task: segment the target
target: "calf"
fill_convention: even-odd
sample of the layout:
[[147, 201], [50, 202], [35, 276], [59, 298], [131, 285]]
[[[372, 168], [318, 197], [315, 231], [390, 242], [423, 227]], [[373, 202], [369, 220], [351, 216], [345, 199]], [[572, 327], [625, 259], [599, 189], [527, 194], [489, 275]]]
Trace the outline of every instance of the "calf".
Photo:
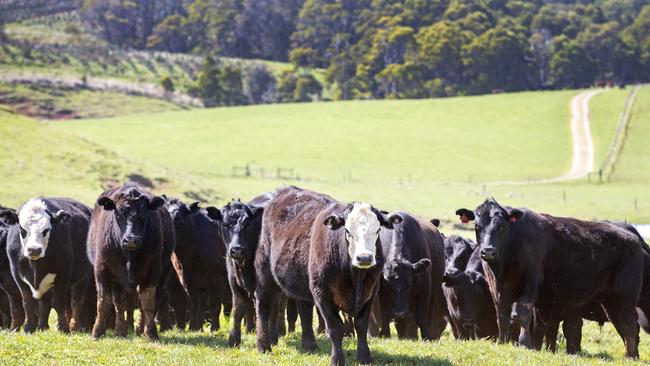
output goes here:
[[93, 338], [97, 339], [104, 336], [107, 322], [113, 303], [115, 307], [115, 334], [123, 338], [127, 333], [127, 326], [123, 314], [127, 309], [127, 293], [131, 294], [137, 290], [141, 313], [139, 329], [148, 339], [158, 339], [158, 334], [155, 323], [155, 316], [160, 303], [164, 285], [171, 267], [170, 259], [175, 243], [174, 232], [171, 218], [163, 206], [164, 200], [135, 185], [128, 184], [104, 192], [98, 199], [94, 209], [88, 236], [88, 257], [94, 265], [94, 271], [97, 288], [97, 317], [93, 330]]
[[233, 313], [234, 320], [228, 343], [230, 347], [239, 346], [241, 342], [241, 320], [246, 316], [247, 330], [252, 331], [254, 324], [254, 310], [253, 299], [256, 283], [254, 264], [254, 259], [258, 246], [265, 200], [266, 194], [253, 200], [256, 204], [233, 201], [224, 206], [221, 211], [212, 207], [208, 207], [208, 215], [214, 220], [221, 222], [223, 242], [226, 246], [226, 265], [229, 285], [232, 293]]
[[339, 310], [354, 316], [354, 325], [357, 336], [357, 359], [364, 364], [371, 361], [367, 340], [368, 319], [372, 302], [377, 291], [384, 261], [379, 233], [381, 226], [389, 228], [402, 220], [398, 214], [386, 218], [376, 209], [365, 203], [343, 204], [328, 196], [294, 187], [279, 189], [264, 210], [260, 243], [255, 260], [257, 287], [255, 294], [257, 318], [257, 344], [259, 352], [270, 351], [272, 343], [277, 342], [277, 329], [271, 321], [271, 314], [278, 311], [279, 301], [277, 294], [280, 289], [290, 297], [296, 299], [302, 327], [302, 346], [308, 350], [315, 350], [316, 346], [312, 326], [313, 303], [315, 303], [325, 321], [327, 333], [332, 343], [331, 360], [332, 365], [343, 365], [345, 360], [342, 348], [344, 324], [339, 315]]
[[444, 301], [441, 287], [441, 283], [444, 270], [444, 246], [442, 236], [432, 224], [406, 212], [397, 213], [403, 220], [392, 229], [383, 228], [380, 234], [383, 255], [385, 260], [379, 292], [381, 311], [382, 324], [380, 336], [390, 337], [389, 323], [392, 318], [396, 319], [399, 338], [405, 338], [413, 335], [399, 331], [408, 328], [408, 323], [414, 323], [416, 331], [419, 327], [422, 339], [427, 340], [434, 339], [434, 324], [444, 318], [446, 314], [435, 308], [436, 301]]
[[206, 211], [200, 208], [197, 201], [188, 206], [177, 198], [167, 199], [165, 205], [173, 220], [176, 236], [176, 244], [174, 252], [182, 266], [183, 283], [187, 290], [190, 300], [190, 316], [189, 329], [193, 331], [201, 330], [205, 315], [204, 305], [207, 304], [210, 315], [212, 332], [218, 330], [222, 301], [225, 291], [227, 276], [225, 258], [225, 246], [222, 238], [219, 224], [209, 218]]
[[23, 324], [25, 317], [20, 291], [11, 273], [9, 258], [7, 254], [7, 240], [9, 229], [12, 225], [15, 225], [15, 219], [17, 215], [13, 209], [0, 206], [0, 289], [6, 293], [11, 321], [9, 328], [12, 331], [18, 330]]
[[[23, 329], [27, 332], [33, 332], [37, 325], [42, 329], [48, 328], [47, 322], [52, 304], [58, 315], [58, 330], [64, 332], [83, 330], [87, 324], [83, 324], [84, 304], [88, 283], [91, 279], [92, 267], [85, 254], [85, 246], [90, 216], [90, 208], [74, 200], [65, 198], [34, 198], [23, 204], [15, 215], [10, 216], [10, 221], [17, 224], [10, 227], [7, 239], [7, 254], [9, 258], [12, 275], [21, 292], [26, 319]], [[73, 311], [69, 320], [67, 310], [69, 306]]]
[[583, 221], [571, 218], [556, 217], [527, 210], [501, 206], [493, 198], [482, 203], [474, 212], [464, 209], [459, 210], [460, 215], [476, 221], [476, 236], [480, 245], [484, 268], [496, 308], [500, 342], [506, 342], [511, 319], [520, 325], [519, 344], [528, 347], [532, 346], [530, 330], [533, 306], [543, 323], [551, 324], [570, 317], [580, 316], [582, 308], [593, 300], [602, 304], [609, 318], [624, 342], [627, 357], [638, 358], [638, 331], [636, 305], [641, 291], [643, 272], [643, 243], [632, 233], [607, 223]]
[[443, 289], [452, 321], [460, 339], [477, 339], [486, 338], [497, 339], [498, 331], [494, 303], [492, 299], [480, 256], [480, 249], [471, 240], [457, 237], [456, 241], [466, 241], [473, 250], [465, 268], [460, 271], [451, 271], [447, 270], [443, 279]]

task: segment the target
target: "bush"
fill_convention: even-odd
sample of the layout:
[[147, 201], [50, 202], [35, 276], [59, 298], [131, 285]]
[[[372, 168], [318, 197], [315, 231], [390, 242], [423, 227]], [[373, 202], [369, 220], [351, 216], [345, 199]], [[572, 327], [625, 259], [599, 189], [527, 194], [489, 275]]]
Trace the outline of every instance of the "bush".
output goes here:
[[245, 96], [246, 96], [250, 104], [269, 103], [277, 102], [278, 98], [276, 86], [276, 79], [270, 70], [264, 64], [255, 64], [246, 70], [243, 87]]
[[162, 77], [161, 84], [163, 88], [166, 92], [173, 92], [175, 89], [174, 84], [172, 80], [169, 76]]

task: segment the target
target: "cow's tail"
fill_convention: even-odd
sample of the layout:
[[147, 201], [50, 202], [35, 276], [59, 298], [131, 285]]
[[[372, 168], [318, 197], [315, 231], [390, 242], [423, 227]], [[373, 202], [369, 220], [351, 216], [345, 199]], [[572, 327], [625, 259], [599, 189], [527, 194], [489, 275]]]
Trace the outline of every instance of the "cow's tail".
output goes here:
[[175, 272], [186, 294], [189, 296], [189, 293], [187, 285], [185, 278], [182, 264], [176, 255], [175, 252], [172, 252], [171, 257], [171, 261]]

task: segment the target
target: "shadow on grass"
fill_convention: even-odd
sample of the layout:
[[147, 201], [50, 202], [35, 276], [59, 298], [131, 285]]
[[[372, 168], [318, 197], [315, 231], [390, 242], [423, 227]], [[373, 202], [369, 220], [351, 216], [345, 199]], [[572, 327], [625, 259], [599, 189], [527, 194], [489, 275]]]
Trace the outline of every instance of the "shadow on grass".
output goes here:
[[177, 344], [193, 346], [203, 346], [221, 348], [228, 348], [228, 340], [224, 337], [206, 334], [186, 332], [181, 335], [175, 334], [163, 334], [157, 342], [161, 344]]
[[[375, 349], [370, 344], [370, 350], [373, 360], [372, 365], [424, 365], [453, 366], [452, 362], [445, 358], [425, 357], [414, 356], [402, 353], [392, 354], [385, 353]], [[344, 344], [344, 352], [346, 359], [346, 364], [359, 365], [356, 358], [356, 338], [352, 338], [347, 340], [353, 344], [353, 349], [346, 349]], [[301, 347], [301, 343], [300, 334], [286, 338], [286, 344], [295, 349], [302, 354], [311, 354]], [[331, 342], [325, 338], [317, 337], [316, 341], [318, 348], [317, 354], [325, 354], [329, 355], [331, 350]]]

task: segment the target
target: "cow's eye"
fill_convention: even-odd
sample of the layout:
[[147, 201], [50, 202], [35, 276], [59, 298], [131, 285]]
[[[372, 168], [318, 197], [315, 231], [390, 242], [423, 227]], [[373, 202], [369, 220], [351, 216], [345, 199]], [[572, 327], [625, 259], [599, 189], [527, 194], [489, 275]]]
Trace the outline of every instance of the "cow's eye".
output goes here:
[[45, 229], [42, 233], [43, 238], [44, 237], [48, 235], [49, 231], [49, 229]]
[[27, 236], [27, 232], [24, 228], [20, 227], [20, 231], [21, 237], [25, 238]]

